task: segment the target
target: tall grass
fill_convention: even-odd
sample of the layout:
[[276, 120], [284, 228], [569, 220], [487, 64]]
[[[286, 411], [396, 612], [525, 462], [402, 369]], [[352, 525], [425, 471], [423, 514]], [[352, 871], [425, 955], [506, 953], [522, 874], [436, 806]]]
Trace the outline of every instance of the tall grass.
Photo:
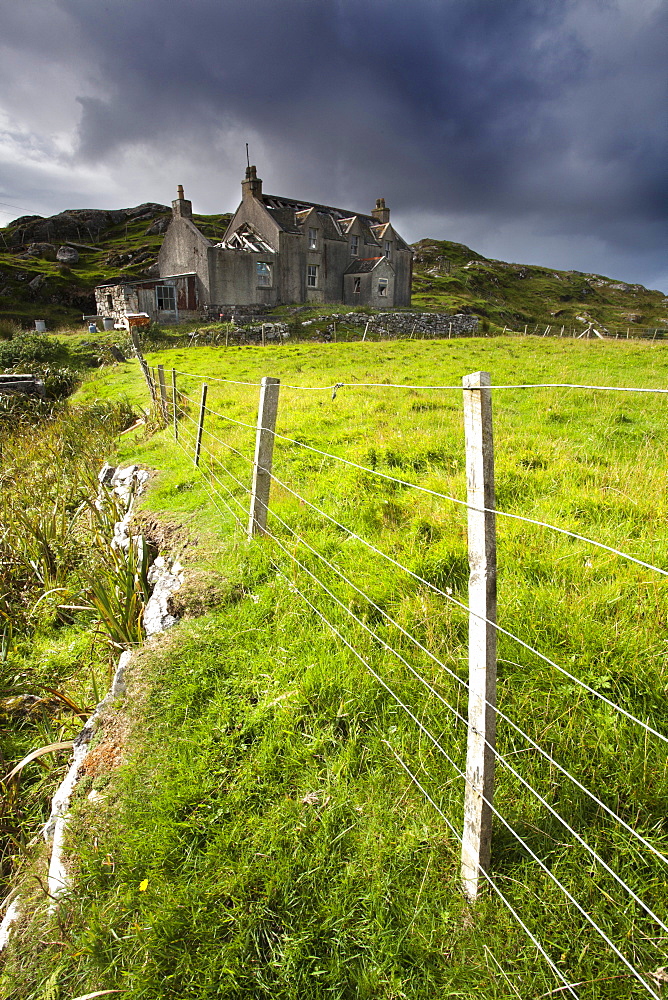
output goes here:
[[[80, 706], [90, 706], [109, 667], [104, 642], [139, 641], [146, 567], [111, 551], [100, 520], [123, 516], [110, 497], [100, 511], [94, 504], [98, 490], [96, 472], [111, 448], [114, 436], [131, 418], [131, 410], [123, 403], [67, 408], [60, 403], [51, 417], [39, 416], [33, 407], [21, 411], [23, 419], [0, 425], [0, 716], [2, 720], [1, 778], [27, 753], [39, 746], [67, 739], [80, 729]], [[38, 760], [4, 787], [0, 818], [0, 878], [4, 883], [45, 817], [48, 799], [61, 770]], [[116, 598], [122, 589], [125, 606]]]

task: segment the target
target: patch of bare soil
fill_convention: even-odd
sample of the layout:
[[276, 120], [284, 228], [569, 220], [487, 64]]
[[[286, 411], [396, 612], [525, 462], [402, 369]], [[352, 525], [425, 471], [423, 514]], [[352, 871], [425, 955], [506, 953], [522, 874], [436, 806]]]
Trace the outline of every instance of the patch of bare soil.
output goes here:
[[195, 543], [184, 526], [178, 522], [160, 518], [155, 513], [142, 509], [137, 509], [132, 521], [133, 528], [144, 535], [148, 540], [159, 552], [172, 555], [179, 553]]
[[79, 772], [79, 778], [86, 776], [93, 780], [117, 768], [123, 761], [127, 738], [131, 728], [129, 719], [123, 707], [121, 709], [106, 713], [102, 717], [98, 726], [96, 740], [84, 759]]

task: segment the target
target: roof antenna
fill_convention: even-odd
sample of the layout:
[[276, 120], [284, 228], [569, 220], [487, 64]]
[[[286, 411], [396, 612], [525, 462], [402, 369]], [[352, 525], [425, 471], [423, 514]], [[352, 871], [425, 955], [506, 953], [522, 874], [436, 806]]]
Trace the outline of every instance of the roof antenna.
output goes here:
[[250, 144], [246, 143], [247, 164], [248, 167], [250, 167], [249, 152], [249, 145]]

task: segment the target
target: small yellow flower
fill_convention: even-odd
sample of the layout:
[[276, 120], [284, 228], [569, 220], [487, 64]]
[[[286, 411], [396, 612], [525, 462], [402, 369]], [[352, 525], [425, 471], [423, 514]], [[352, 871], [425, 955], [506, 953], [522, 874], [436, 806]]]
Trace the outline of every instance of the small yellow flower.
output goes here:
[[139, 887], [139, 891], [141, 892], [145, 892], [148, 886], [148, 879], [145, 879], [140, 882]]

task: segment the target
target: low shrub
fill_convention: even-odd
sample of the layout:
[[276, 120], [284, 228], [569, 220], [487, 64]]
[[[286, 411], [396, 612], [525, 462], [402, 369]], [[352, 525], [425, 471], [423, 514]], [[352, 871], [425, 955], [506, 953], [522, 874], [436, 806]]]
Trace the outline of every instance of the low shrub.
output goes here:
[[20, 326], [16, 321], [6, 318], [0, 318], [0, 341], [8, 341], [21, 334], [22, 330]]
[[62, 360], [65, 352], [62, 342], [51, 337], [34, 333], [19, 333], [10, 340], [0, 344], [0, 369], [6, 370], [21, 365]]

